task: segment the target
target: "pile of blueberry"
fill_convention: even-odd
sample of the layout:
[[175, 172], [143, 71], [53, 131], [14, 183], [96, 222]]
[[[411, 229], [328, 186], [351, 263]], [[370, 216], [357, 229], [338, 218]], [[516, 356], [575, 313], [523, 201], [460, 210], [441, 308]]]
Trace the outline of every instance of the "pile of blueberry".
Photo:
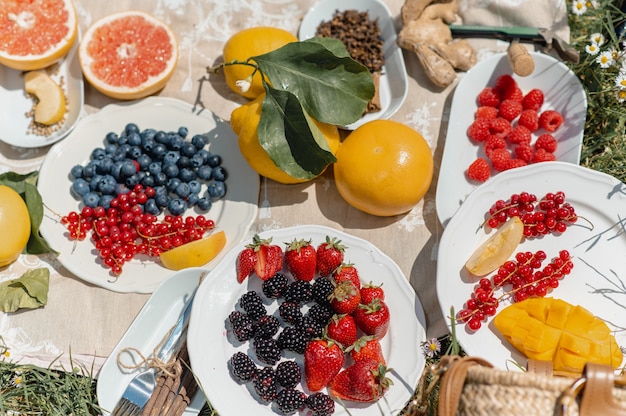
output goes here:
[[77, 165], [71, 168], [70, 174], [73, 179], [71, 190], [87, 207], [101, 206], [108, 209], [110, 203], [117, 195], [129, 192], [138, 184], [155, 189], [155, 196], [144, 203], [144, 212], [157, 215], [167, 209], [172, 215], [182, 215], [187, 209], [195, 206], [203, 212], [210, 210], [213, 202], [224, 197], [226, 190], [227, 171], [222, 165], [221, 155], [211, 153], [207, 148], [210, 139], [204, 134], [196, 134], [188, 140], [188, 129], [182, 126], [176, 131], [165, 131], [148, 128], [141, 130], [135, 123], [128, 123], [121, 133], [111, 132], [106, 134], [103, 147], [94, 148], [86, 165]]

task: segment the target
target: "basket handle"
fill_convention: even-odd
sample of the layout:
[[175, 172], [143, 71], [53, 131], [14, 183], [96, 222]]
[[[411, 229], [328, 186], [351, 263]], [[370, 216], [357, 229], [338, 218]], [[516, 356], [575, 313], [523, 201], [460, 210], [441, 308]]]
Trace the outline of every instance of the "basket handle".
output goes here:
[[446, 365], [447, 369], [444, 369], [444, 373], [441, 379], [439, 401], [439, 416], [455, 416], [467, 374], [469, 368], [475, 365], [480, 365], [492, 368], [494, 366], [486, 360], [476, 357], [464, 356], [466, 357], [452, 359]]

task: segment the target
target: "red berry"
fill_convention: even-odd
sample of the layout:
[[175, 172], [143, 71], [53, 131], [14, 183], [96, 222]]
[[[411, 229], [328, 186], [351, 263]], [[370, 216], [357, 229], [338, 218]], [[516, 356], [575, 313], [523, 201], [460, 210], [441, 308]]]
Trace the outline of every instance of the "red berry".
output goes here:
[[490, 120], [490, 126], [489, 130], [491, 134], [499, 137], [504, 138], [508, 135], [511, 130], [511, 125], [510, 121], [501, 117], [495, 118], [497, 119]]
[[538, 148], [535, 152], [532, 163], [536, 163], [548, 161], [555, 161], [556, 159], [555, 155], [553, 153], [549, 152], [542, 148]]
[[513, 77], [509, 74], [503, 74], [497, 78], [494, 84], [494, 89], [498, 91], [502, 96], [509, 91], [518, 87], [517, 83]]
[[497, 107], [500, 102], [500, 93], [494, 88], [490, 87], [486, 87], [478, 94], [478, 102], [479, 106], [484, 106]]
[[524, 97], [522, 101], [522, 105], [524, 110], [531, 109], [529, 110], [534, 110], [538, 112], [543, 104], [544, 100], [544, 95], [541, 89], [533, 89], [527, 93]]
[[475, 118], [478, 119], [493, 119], [497, 117], [498, 116], [498, 112], [497, 108], [489, 106], [481, 106], [476, 110], [475, 114]]
[[516, 146], [515, 145], [514, 151], [517, 158], [524, 161], [525, 162], [529, 163], [533, 160], [534, 152], [533, 147], [528, 143], [521, 143]]
[[489, 137], [490, 133], [489, 129], [491, 124], [489, 119], [480, 118], [475, 120], [468, 129], [467, 133], [469, 138], [475, 141], [479, 142], [483, 142]]
[[535, 143], [535, 149], [543, 148], [546, 152], [555, 153], [557, 146], [557, 142], [555, 138], [550, 134], [546, 133], [547, 134], [540, 135], [537, 139]]
[[498, 171], [503, 171], [507, 169], [508, 164], [508, 160], [511, 159], [511, 155], [509, 151], [504, 148], [499, 149], [494, 149], [491, 153], [490, 159], [495, 170]]
[[503, 149], [507, 148], [505, 139], [497, 136], [492, 135], [486, 140], [485, 145], [485, 153], [487, 157], [491, 158], [491, 153], [496, 149]]
[[478, 157], [470, 166], [467, 171], [467, 175], [469, 179], [479, 182], [485, 182], [491, 175], [491, 168], [488, 161], [483, 158]]
[[540, 127], [550, 132], [554, 132], [560, 127], [563, 122], [563, 118], [561, 114], [554, 110], [545, 110], [539, 117], [539, 127]]
[[499, 113], [500, 117], [501, 117], [509, 121], [512, 121], [519, 116], [522, 111], [522, 106], [521, 102], [511, 99], [504, 99], [500, 104], [498, 108]]
[[539, 116], [537, 110], [524, 110], [520, 115], [518, 120], [518, 124], [527, 128], [531, 131], [536, 131], [539, 127]]
[[527, 162], [521, 159], [515, 158], [513, 158], [506, 161], [505, 170], [513, 169], [519, 167], [526, 166]]
[[532, 138], [532, 134], [530, 130], [526, 127], [522, 125], [517, 125], [510, 132], [507, 137], [508, 142], [512, 144], [530, 144]]

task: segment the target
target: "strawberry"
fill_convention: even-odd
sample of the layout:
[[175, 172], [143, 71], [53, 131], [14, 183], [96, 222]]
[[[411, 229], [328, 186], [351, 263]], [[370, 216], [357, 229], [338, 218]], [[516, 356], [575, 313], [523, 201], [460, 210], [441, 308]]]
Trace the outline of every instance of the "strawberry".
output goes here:
[[328, 385], [339, 372], [342, 369], [345, 359], [344, 353], [338, 344], [331, 340], [321, 338], [317, 338], [310, 341], [307, 345], [304, 352], [304, 363], [305, 381], [309, 390], [313, 392], [319, 391]]
[[361, 287], [361, 303], [366, 304], [370, 303], [377, 298], [381, 300], [385, 300], [385, 294], [382, 285], [376, 285], [370, 282]]
[[317, 256], [315, 247], [311, 244], [311, 240], [300, 239], [300, 240], [295, 239], [290, 243], [286, 243], [285, 256], [284, 261], [288, 269], [296, 280], [311, 281], [315, 276], [317, 261]]
[[237, 282], [241, 283], [254, 271], [254, 267], [257, 261], [257, 255], [255, 249], [248, 246], [238, 254], [236, 262], [236, 270]]
[[387, 369], [385, 366], [373, 359], [366, 359], [356, 362], [340, 372], [333, 378], [329, 386], [330, 395], [336, 398], [344, 400], [360, 402], [374, 402], [381, 398], [393, 383], [390, 379], [385, 376]]
[[387, 332], [389, 326], [390, 316], [389, 310], [385, 302], [379, 299], [374, 299], [370, 304], [360, 304], [354, 312], [353, 316], [358, 328], [368, 335], [373, 335], [379, 339], [383, 337]]
[[274, 276], [277, 272], [281, 271], [283, 266], [283, 252], [281, 247], [277, 245], [271, 244], [271, 238], [266, 240], [262, 240], [256, 249], [257, 255], [257, 262], [255, 263], [254, 270], [259, 278], [264, 281], [269, 279]]
[[353, 317], [351, 315], [343, 314], [339, 315], [335, 314], [328, 323], [326, 327], [327, 336], [341, 345], [345, 349], [351, 347], [357, 340], [357, 327]]
[[386, 361], [383, 354], [381, 345], [378, 339], [370, 334], [359, 338], [352, 346], [349, 350], [350, 356], [355, 362], [367, 359], [374, 359], [386, 366]]
[[329, 297], [331, 308], [338, 314], [349, 314], [355, 311], [358, 307], [360, 303], [360, 292], [351, 280], [346, 280], [337, 284], [335, 288]]
[[341, 245], [341, 240], [337, 240], [334, 236], [331, 240], [330, 236], [326, 236], [326, 241], [320, 244], [317, 248], [317, 271], [320, 276], [328, 276], [338, 267], [342, 264], [344, 256], [345, 246]]
[[332, 275], [336, 283], [340, 283], [341, 281], [348, 280], [352, 281], [357, 289], [361, 289], [361, 284], [359, 275], [358, 271], [353, 264], [342, 263], [338, 268], [336, 268]]

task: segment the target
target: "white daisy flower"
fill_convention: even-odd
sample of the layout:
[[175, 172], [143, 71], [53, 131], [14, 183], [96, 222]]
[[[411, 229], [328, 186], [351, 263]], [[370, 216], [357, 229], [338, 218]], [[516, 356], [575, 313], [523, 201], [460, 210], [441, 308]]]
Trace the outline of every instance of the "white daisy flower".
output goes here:
[[626, 102], [626, 89], [618, 89], [616, 92], [616, 97], [619, 103], [624, 103], [625, 100]]
[[587, 10], [587, 8], [586, 1], [582, 0], [574, 0], [572, 6], [572, 11], [574, 14], [579, 16], [584, 14]]
[[599, 47], [596, 43], [592, 42], [591, 44], [586, 45], [585, 50], [588, 54], [593, 55], [595, 55], [599, 53], [600, 52], [600, 48]]
[[626, 89], [626, 73], [622, 72], [616, 77], [615, 81], [615, 85], [621, 89]]
[[18, 370], [16, 370], [11, 382], [11, 385], [18, 388], [22, 386], [23, 380], [22, 376], [22, 372]]
[[611, 51], [605, 51], [601, 53], [596, 57], [596, 61], [600, 66], [602, 68], [609, 68], [612, 64], [613, 66], [614, 62], [613, 55]]
[[591, 42], [596, 44], [599, 46], [603, 45], [604, 44], [606, 40], [603, 34], [601, 33], [593, 33], [589, 38]]
[[593, 0], [589, 0], [585, 3], [587, 7], [588, 8], [592, 8], [597, 9], [599, 7], [599, 3], [597, 1]]
[[436, 354], [440, 353], [441, 345], [440, 341], [436, 338], [431, 338], [431, 339], [422, 343], [422, 347], [425, 355], [430, 358], [434, 358]]

